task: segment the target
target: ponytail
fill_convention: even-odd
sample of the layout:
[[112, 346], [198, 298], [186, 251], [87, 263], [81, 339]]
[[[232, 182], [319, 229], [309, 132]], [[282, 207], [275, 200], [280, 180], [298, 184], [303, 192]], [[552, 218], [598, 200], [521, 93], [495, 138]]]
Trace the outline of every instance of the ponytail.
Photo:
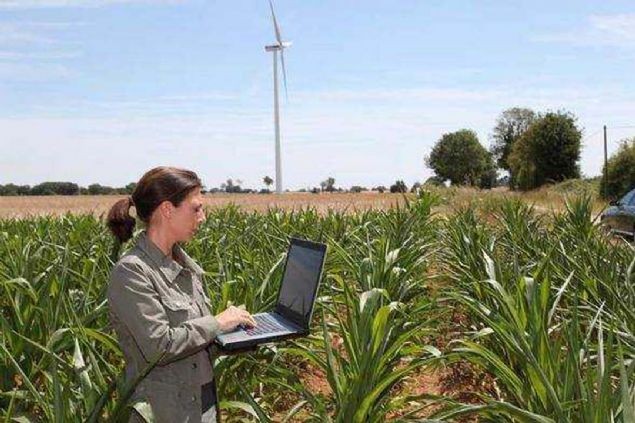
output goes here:
[[132, 196], [118, 201], [111, 208], [107, 217], [107, 225], [121, 245], [132, 238], [136, 220], [129, 212], [130, 208], [134, 205], [136, 217], [142, 222], [148, 225], [155, 210], [163, 201], [170, 201], [176, 208], [180, 205], [191, 191], [197, 188], [201, 188], [203, 184], [195, 172], [179, 168], [160, 166], [146, 172], [136, 185]]
[[129, 210], [134, 205], [132, 197], [129, 197], [118, 201], [113, 205], [108, 214], [107, 219], [107, 225], [118, 241], [122, 244], [132, 238], [133, 232], [136, 222], [135, 218], [131, 216]]

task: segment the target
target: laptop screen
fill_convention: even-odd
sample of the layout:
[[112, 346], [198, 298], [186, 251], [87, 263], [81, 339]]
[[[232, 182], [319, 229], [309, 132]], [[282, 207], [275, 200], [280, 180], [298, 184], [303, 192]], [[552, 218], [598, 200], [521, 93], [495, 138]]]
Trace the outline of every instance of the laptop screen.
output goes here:
[[295, 321], [303, 326], [307, 326], [309, 322], [315, 295], [321, 272], [325, 251], [314, 247], [299, 245], [295, 243], [292, 243], [289, 251], [283, 279], [278, 300], [278, 306], [283, 308], [290, 312]]

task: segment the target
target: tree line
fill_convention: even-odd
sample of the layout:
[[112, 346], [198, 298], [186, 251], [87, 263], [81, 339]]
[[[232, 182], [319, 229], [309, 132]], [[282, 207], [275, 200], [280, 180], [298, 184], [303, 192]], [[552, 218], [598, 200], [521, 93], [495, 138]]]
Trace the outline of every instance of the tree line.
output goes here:
[[[425, 159], [427, 166], [435, 172], [435, 176], [429, 179], [431, 183], [476, 186], [482, 188], [490, 188], [496, 185], [506, 185], [515, 190], [531, 190], [547, 184], [581, 177], [579, 164], [582, 144], [582, 130], [578, 127], [576, 116], [566, 111], [539, 113], [527, 108], [515, 107], [503, 111], [497, 119], [490, 136], [491, 142], [489, 151], [479, 141], [475, 131], [464, 129], [442, 135]], [[607, 177], [601, 179], [600, 195], [612, 198], [618, 197], [635, 187], [635, 138], [621, 140], [619, 149], [608, 161], [608, 168], [603, 170]], [[498, 178], [498, 170], [506, 171], [506, 176]]]
[[71, 196], [76, 195], [118, 195], [132, 194], [136, 186], [136, 183], [130, 183], [124, 187], [118, 188], [111, 187], [98, 184], [92, 184], [87, 187], [82, 187], [75, 183], [71, 182], [44, 182], [33, 186], [27, 185], [18, 185], [11, 183], [4, 185], [0, 185], [0, 196], [24, 196], [67, 195]]
[[[92, 184], [87, 187], [83, 187], [71, 182], [54, 182], [48, 181], [34, 186], [26, 185], [19, 185], [11, 183], [4, 185], [0, 184], [0, 196], [36, 196], [59, 195], [71, 196], [82, 195], [132, 195], [137, 183], [130, 183], [123, 187], [113, 187], [97, 184]], [[388, 187], [381, 185], [370, 188], [355, 185], [347, 189], [335, 186], [335, 178], [329, 177], [320, 183], [319, 187], [300, 188], [297, 192], [305, 192], [318, 193], [325, 192], [329, 193], [348, 192], [358, 193], [368, 191], [399, 193], [415, 192], [420, 187], [419, 183], [414, 183], [410, 189], [403, 180], [398, 180]], [[233, 194], [237, 193], [250, 194], [256, 193], [267, 194], [271, 193], [270, 187], [274, 181], [270, 176], [264, 176], [263, 181], [266, 187], [260, 190], [243, 187], [240, 179], [229, 178], [218, 187], [203, 188], [201, 193], [228, 193]]]
[[[491, 134], [491, 146], [489, 151], [480, 143], [474, 130], [464, 129], [442, 135], [426, 158], [426, 163], [435, 173], [436, 180], [442, 182], [448, 181], [453, 185], [466, 185], [487, 188], [500, 184], [509, 185], [511, 189], [527, 190], [536, 188], [548, 183], [560, 182], [566, 179], [581, 177], [579, 165], [582, 134], [576, 123], [576, 118], [570, 113], [565, 111], [538, 113], [526, 108], [512, 108], [504, 111], [498, 118]], [[497, 177], [499, 169], [507, 172], [508, 176], [500, 181]]]

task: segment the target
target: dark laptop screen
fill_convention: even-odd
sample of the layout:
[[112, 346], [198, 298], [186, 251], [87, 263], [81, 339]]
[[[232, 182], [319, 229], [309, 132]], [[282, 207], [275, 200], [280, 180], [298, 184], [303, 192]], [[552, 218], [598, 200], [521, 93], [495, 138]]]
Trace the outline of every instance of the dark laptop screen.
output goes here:
[[290, 310], [294, 316], [301, 320], [300, 324], [307, 325], [309, 320], [316, 289], [320, 275], [324, 252], [314, 249], [292, 244], [288, 255], [285, 271], [279, 296], [278, 305]]

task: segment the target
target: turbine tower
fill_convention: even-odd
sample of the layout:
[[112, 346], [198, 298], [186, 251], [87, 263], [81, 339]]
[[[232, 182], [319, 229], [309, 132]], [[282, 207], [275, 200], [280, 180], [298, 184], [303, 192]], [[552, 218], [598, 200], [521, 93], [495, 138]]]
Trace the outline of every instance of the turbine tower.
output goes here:
[[280, 29], [277, 22], [272, 2], [269, 1], [276, 40], [275, 44], [265, 46], [266, 52], [272, 52], [273, 60], [274, 97], [274, 116], [275, 138], [275, 166], [276, 176], [275, 181], [277, 194], [282, 194], [282, 179], [281, 156], [280, 132], [279, 111], [278, 76], [278, 54], [279, 52], [282, 68], [284, 85], [285, 89], [285, 95], [287, 95], [287, 90], [286, 71], [284, 59], [284, 49], [290, 46], [293, 43], [283, 41], [280, 33]]

